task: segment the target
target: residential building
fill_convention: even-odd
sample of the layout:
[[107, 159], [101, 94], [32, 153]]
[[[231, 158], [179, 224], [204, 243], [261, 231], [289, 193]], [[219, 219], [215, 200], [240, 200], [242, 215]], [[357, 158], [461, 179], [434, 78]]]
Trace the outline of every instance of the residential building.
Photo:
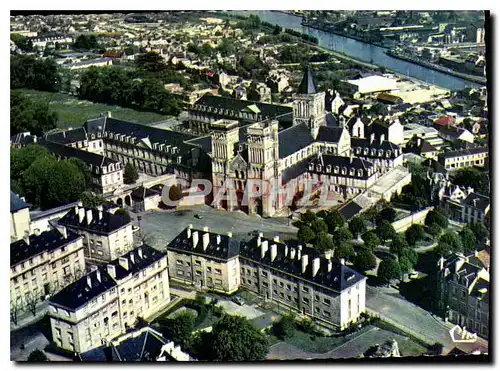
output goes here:
[[96, 58], [98, 59], [87, 60], [83, 60], [78, 62], [72, 63], [62, 64], [62, 66], [70, 70], [78, 70], [85, 69], [93, 67], [105, 67], [110, 66], [113, 64], [113, 60], [110, 58]]
[[20, 197], [12, 191], [10, 191], [10, 233], [11, 241], [15, 241], [20, 239], [24, 237], [25, 235], [30, 233], [30, 219], [29, 204], [26, 203], [24, 199]]
[[444, 139], [450, 141], [460, 140], [471, 143], [474, 143], [474, 136], [471, 132], [466, 129], [456, 127], [452, 126], [442, 126], [439, 130], [439, 136]]
[[10, 292], [11, 306], [27, 309], [27, 306], [36, 303], [47, 296], [55, 293], [67, 285], [72, 283], [84, 274], [85, 268], [85, 261], [83, 251], [83, 238], [65, 228], [61, 228], [25, 236], [22, 240], [11, 243], [10, 250]]
[[488, 147], [475, 147], [475, 148], [453, 151], [447, 151], [438, 155], [438, 161], [447, 171], [451, 171], [466, 167], [485, 167], [489, 154]]
[[85, 258], [91, 263], [102, 263], [112, 261], [133, 248], [133, 236], [131, 217], [104, 211], [102, 207], [94, 208], [84, 208], [80, 202], [56, 222], [63, 226], [83, 236], [83, 245], [85, 249]]
[[464, 223], [484, 223], [487, 216], [490, 210], [490, 198], [486, 196], [473, 192], [472, 191], [465, 199], [461, 201], [462, 210], [460, 221]]
[[193, 285], [201, 289], [207, 289], [228, 294], [236, 292], [240, 287], [238, 254], [241, 241], [232, 237], [231, 233], [224, 235], [210, 232], [206, 226], [203, 230], [196, 230], [190, 225], [168, 244], [167, 249], [170, 280]]
[[83, 353], [107, 343], [122, 334], [135, 323], [137, 317], [147, 318], [170, 302], [170, 296], [166, 255], [148, 246], [144, 245], [100, 267], [91, 267], [91, 272], [61, 291], [50, 299], [48, 315], [50, 319], [53, 341], [60, 348], [79, 353]]
[[241, 288], [247, 289], [271, 301], [310, 317], [326, 326], [334, 328], [343, 328], [356, 321], [365, 309], [366, 278], [341, 262], [320, 256], [318, 251], [296, 243], [283, 243], [276, 237], [271, 240], [263, 238], [261, 233], [247, 243], [234, 238], [231, 234], [223, 235], [208, 231], [208, 228], [197, 230], [189, 226], [176, 237], [167, 247], [169, 269], [172, 274], [172, 279], [204, 289], [212, 290], [229, 294]]
[[43, 137], [48, 141], [53, 142], [94, 153], [104, 155], [104, 149], [103, 138], [88, 135], [84, 127], [73, 129], [47, 134]]
[[475, 333], [479, 336], [488, 339], [490, 324], [489, 318], [490, 282], [490, 276], [488, 271], [476, 257], [477, 253], [467, 256], [460, 254], [456, 254], [445, 259], [442, 256], [439, 261], [438, 284], [438, 301], [439, 309], [447, 320], [451, 322], [467, 328], [468, 331]]
[[194, 359], [184, 352], [171, 341], [164, 338], [162, 334], [150, 327], [145, 327], [138, 330], [122, 335], [105, 345], [79, 354], [78, 359], [85, 362], [143, 362], [166, 361], [193, 361]]

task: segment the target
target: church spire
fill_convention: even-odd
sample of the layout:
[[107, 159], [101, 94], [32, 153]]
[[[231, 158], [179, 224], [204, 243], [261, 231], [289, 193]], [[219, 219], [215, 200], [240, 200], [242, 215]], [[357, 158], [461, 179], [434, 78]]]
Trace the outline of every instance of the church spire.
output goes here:
[[298, 93], [301, 94], [316, 94], [317, 90], [314, 82], [310, 66], [308, 63], [304, 72], [304, 75], [298, 89]]

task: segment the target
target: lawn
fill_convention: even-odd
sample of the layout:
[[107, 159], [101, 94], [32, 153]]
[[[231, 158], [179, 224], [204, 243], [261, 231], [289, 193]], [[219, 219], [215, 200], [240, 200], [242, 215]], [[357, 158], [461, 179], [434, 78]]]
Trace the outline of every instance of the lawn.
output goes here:
[[25, 89], [19, 89], [17, 90], [35, 99], [49, 103], [51, 110], [55, 111], [58, 115], [58, 128], [78, 127], [84, 124], [87, 120], [96, 118], [102, 114], [111, 111], [112, 117], [133, 122], [144, 124], [150, 124], [167, 119], [169, 116], [162, 115], [154, 112], [140, 111], [128, 108], [97, 103], [93, 103], [85, 100], [79, 100], [72, 96], [66, 94], [47, 92]]

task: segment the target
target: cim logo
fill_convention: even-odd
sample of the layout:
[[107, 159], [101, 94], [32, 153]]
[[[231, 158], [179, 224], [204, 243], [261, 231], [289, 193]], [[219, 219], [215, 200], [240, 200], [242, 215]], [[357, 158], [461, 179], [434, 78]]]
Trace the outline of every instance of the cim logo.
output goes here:
[[449, 332], [453, 342], [458, 343], [472, 343], [476, 342], [477, 338], [477, 334], [468, 332], [465, 326], [462, 330], [459, 325], [455, 325]]

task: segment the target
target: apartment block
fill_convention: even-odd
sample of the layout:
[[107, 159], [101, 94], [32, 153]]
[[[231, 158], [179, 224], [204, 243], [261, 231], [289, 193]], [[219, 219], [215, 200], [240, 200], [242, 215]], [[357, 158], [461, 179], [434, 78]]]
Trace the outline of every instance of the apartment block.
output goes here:
[[10, 290], [11, 306], [15, 306], [19, 309], [26, 309], [27, 304], [32, 304], [44, 299], [47, 295], [51, 295], [73, 282], [83, 275], [85, 271], [85, 262], [83, 248], [83, 237], [63, 227], [26, 236], [22, 239], [12, 243], [10, 247]]
[[10, 191], [10, 236], [12, 241], [18, 240], [22, 238], [27, 234], [29, 234], [30, 228], [30, 219], [29, 206], [24, 199], [15, 194], [14, 192]]
[[451, 171], [466, 167], [470, 167], [474, 166], [481, 167], [485, 167], [488, 156], [488, 152], [489, 152], [487, 147], [479, 147], [475, 148], [455, 151], [448, 151], [438, 155], [438, 161], [446, 170]]
[[144, 244], [117, 259], [113, 260], [109, 264], [91, 268], [91, 272], [61, 291], [49, 300], [49, 313], [53, 340], [58, 347], [79, 353], [102, 346], [122, 334], [135, 323], [138, 316], [146, 318], [156, 312], [170, 302], [170, 296], [166, 255]]
[[482, 262], [479, 258], [480, 253], [476, 252], [468, 257], [461, 254], [457, 254], [446, 259], [442, 258], [439, 261], [438, 290], [439, 308], [447, 320], [451, 322], [467, 328], [467, 330], [487, 339], [489, 335], [489, 327], [490, 329], [489, 317], [490, 283], [489, 266], [484, 266]]
[[81, 203], [74, 207], [56, 223], [60, 224], [84, 236], [83, 244], [85, 249], [85, 257], [89, 263], [104, 263], [115, 259], [133, 248], [133, 238], [132, 223], [130, 217], [111, 213], [112, 212], [104, 211], [102, 207], [85, 209]]

